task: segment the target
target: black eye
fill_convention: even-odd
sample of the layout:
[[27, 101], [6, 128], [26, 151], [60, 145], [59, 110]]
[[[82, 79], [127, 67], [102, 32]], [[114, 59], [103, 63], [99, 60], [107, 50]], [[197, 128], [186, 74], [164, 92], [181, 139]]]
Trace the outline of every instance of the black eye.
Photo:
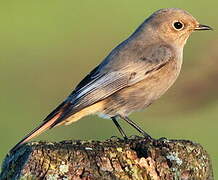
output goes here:
[[176, 21], [178, 22], [174, 22], [173, 25], [173, 27], [177, 30], [181, 30], [184, 26], [182, 22]]

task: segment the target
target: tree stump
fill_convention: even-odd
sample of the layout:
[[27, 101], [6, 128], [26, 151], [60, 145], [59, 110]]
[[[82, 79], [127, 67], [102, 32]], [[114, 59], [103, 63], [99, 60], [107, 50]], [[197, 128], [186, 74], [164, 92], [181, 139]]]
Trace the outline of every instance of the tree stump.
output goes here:
[[135, 136], [127, 140], [125, 140], [114, 137], [103, 142], [97, 141], [84, 141], [80, 140], [64, 141], [58, 143], [44, 142], [31, 142], [22, 146], [14, 152], [7, 155], [2, 165], [2, 171], [0, 175], [0, 180], [23, 179], [41, 179], [54, 180], [58, 179], [69, 180], [146, 180], [213, 180], [213, 175], [210, 158], [206, 151], [202, 147], [201, 145], [185, 140], [169, 140], [164, 138], [150, 141], [141, 137]]

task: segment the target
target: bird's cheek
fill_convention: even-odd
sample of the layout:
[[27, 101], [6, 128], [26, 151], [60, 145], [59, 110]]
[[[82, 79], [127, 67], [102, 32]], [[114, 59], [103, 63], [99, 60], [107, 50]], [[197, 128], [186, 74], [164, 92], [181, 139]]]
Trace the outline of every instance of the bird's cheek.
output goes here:
[[179, 40], [180, 46], [184, 47], [183, 46], [185, 45], [190, 34], [190, 33], [185, 32], [187, 33], [182, 33], [180, 36]]

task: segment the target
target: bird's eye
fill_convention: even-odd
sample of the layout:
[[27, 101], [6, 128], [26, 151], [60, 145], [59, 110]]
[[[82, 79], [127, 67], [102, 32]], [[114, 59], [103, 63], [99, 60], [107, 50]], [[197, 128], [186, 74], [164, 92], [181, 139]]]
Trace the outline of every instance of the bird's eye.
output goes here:
[[173, 25], [174, 29], [179, 30], [183, 29], [184, 25], [182, 22], [178, 21], [174, 22]]

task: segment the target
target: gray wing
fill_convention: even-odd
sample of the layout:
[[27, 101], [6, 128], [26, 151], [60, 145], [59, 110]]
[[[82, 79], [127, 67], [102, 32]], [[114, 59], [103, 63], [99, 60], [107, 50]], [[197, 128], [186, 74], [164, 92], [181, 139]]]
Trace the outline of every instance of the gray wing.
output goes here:
[[165, 65], [173, 56], [171, 48], [165, 45], [159, 45], [157, 46], [152, 46], [148, 48], [144, 52], [138, 59], [131, 60], [126, 64], [122, 63], [126, 65], [120, 67], [119, 70], [113, 71], [113, 61], [115, 62], [117, 60], [113, 59], [112, 63], [108, 64], [112, 70], [104, 72], [104, 68], [100, 69], [98, 68], [93, 72], [93, 76], [89, 74], [88, 81], [79, 88], [77, 88], [70, 97], [73, 108], [79, 110], [83, 108], [91, 105], [97, 102], [106, 98], [116, 92], [124, 88], [143, 80], [152, 72], [159, 69]]
[[[52, 112], [46, 117], [44, 121], [48, 121], [54, 117], [59, 113], [61, 113], [60, 117], [54, 122], [50, 128], [55, 126], [65, 119], [69, 117], [74, 113], [78, 112], [78, 111], [108, 97], [118, 91], [139, 82], [139, 81], [143, 80], [153, 72], [163, 67], [173, 58], [174, 58], [171, 47], [164, 45], [148, 46], [144, 51], [133, 58], [129, 55], [123, 56], [123, 55], [117, 59], [116, 58], [118, 57], [114, 56], [112, 57], [116, 59], [108, 59], [110, 56], [98, 66], [89, 74], [81, 81], [69, 97], [60, 105]], [[121, 63], [117, 63], [119, 58], [120, 62]], [[135, 52], [129, 52], [132, 54]]]

